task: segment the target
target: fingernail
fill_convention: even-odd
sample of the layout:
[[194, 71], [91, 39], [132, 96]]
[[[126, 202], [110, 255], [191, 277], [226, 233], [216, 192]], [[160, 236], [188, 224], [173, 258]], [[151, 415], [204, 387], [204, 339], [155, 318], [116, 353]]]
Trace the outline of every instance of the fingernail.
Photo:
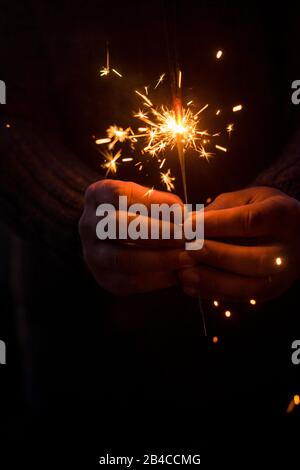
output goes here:
[[196, 260], [191, 257], [186, 251], [183, 251], [179, 256], [179, 261], [182, 268], [187, 267], [195, 266], [196, 264]]

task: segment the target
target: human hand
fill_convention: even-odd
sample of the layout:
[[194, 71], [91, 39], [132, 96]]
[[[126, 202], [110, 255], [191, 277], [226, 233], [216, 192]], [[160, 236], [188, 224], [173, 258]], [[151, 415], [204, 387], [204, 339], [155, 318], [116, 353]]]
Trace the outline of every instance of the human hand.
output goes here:
[[204, 223], [205, 239], [202, 250], [189, 252], [190, 256], [198, 262], [197, 266], [180, 271], [180, 279], [184, 290], [188, 295], [239, 301], [253, 298], [263, 300], [278, 296], [290, 287], [300, 273], [300, 203], [296, 200], [275, 189], [267, 187], [253, 187], [244, 190], [222, 194], [205, 209]]
[[[100, 241], [96, 235], [96, 226], [99, 219], [96, 215], [96, 209], [100, 203], [112, 203], [117, 209], [119, 196], [128, 196], [128, 207], [134, 203], [142, 203], [149, 207], [152, 203], [160, 204], [164, 203], [170, 205], [176, 203], [182, 204], [181, 200], [175, 195], [166, 192], [154, 191], [145, 196], [148, 189], [135, 183], [112, 180], [102, 180], [89, 186], [86, 192], [84, 210], [79, 223], [79, 230], [82, 243], [84, 259], [97, 282], [104, 289], [115, 295], [125, 295], [145, 292], [168, 287], [178, 282], [176, 271], [185, 267], [191, 266], [195, 263], [183, 249], [183, 240], [154, 240], [150, 238], [146, 240], [138, 240], [134, 243], [128, 240], [116, 240]], [[131, 218], [128, 213], [122, 214], [117, 211], [117, 222], [122, 217]], [[148, 221], [149, 227], [154, 223], [160, 223], [153, 219]]]

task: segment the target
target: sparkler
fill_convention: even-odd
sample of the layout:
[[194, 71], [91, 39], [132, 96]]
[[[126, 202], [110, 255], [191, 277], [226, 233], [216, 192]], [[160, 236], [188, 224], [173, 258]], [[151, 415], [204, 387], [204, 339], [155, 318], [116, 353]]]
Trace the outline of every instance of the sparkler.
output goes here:
[[[132, 115], [143, 124], [135, 131], [130, 127], [124, 128], [117, 125], [110, 125], [106, 131], [107, 137], [95, 140], [96, 145], [107, 145], [111, 152], [116, 145], [128, 143], [131, 149], [135, 151], [139, 150], [142, 157], [146, 155], [157, 158], [160, 170], [165, 163], [168, 155], [175, 149], [179, 160], [185, 201], [187, 202], [187, 188], [185, 170], [185, 157], [187, 153], [208, 160], [216, 154], [211, 151], [213, 139], [220, 137], [220, 132], [210, 133], [202, 123], [202, 114], [210, 106], [206, 104], [195, 112], [194, 101], [190, 100], [184, 108], [181, 97], [182, 75], [180, 70], [177, 77], [176, 91], [172, 108], [164, 104], [156, 106], [149, 95], [149, 86], [145, 87], [146, 94], [138, 90], [134, 91], [141, 102], [142, 107]], [[175, 188], [174, 179], [169, 170], [161, 175], [161, 180], [169, 192]], [[164, 73], [159, 77], [154, 87], [154, 91], [164, 81], [166, 74]], [[215, 143], [214, 148], [223, 152], [227, 152], [227, 148]], [[233, 130], [233, 124], [228, 124], [226, 130], [229, 136]]]
[[[226, 153], [228, 148], [218, 143], [213, 144], [214, 140], [220, 136], [222, 132], [211, 132], [203, 124], [202, 114], [209, 106], [208, 102], [195, 112], [194, 100], [189, 100], [185, 107], [182, 103], [182, 88], [183, 76], [181, 70], [176, 70], [173, 74], [173, 86], [172, 107], [165, 104], [155, 105], [149, 95], [150, 85], [144, 86], [144, 92], [134, 90], [142, 105], [138, 112], [133, 114], [134, 118], [143, 123], [143, 126], [139, 126], [136, 131], [130, 126], [124, 128], [117, 125], [110, 125], [106, 131], [107, 137], [95, 140], [96, 145], [107, 145], [107, 151], [102, 153], [106, 160], [103, 167], [107, 169], [106, 175], [117, 172], [117, 161], [120, 157], [123, 150], [122, 146], [114, 155], [113, 151], [117, 145], [128, 145], [135, 155], [139, 149], [139, 161], [133, 165], [141, 171], [143, 167], [142, 159], [146, 156], [156, 157], [159, 164], [159, 171], [164, 166], [168, 156], [176, 149], [180, 166], [184, 197], [186, 204], [188, 199], [185, 164], [185, 158], [188, 153], [208, 160], [216, 154], [211, 151], [212, 147], [217, 150]], [[160, 180], [166, 186], [167, 192], [175, 189], [175, 177], [171, 175], [171, 169], [164, 172], [160, 171]], [[107, 76], [110, 72], [109, 52], [107, 47], [107, 63], [100, 73], [102, 77]], [[205, 317], [200, 296], [198, 301], [203, 323], [204, 333], [207, 337]], [[155, 91], [165, 81], [166, 73], [162, 73], [153, 87]], [[235, 124], [231, 123], [226, 126], [225, 132], [230, 137]], [[242, 110], [242, 105], [236, 105], [232, 109], [232, 113]], [[121, 159], [122, 163], [134, 161], [131, 157]], [[221, 59], [222, 51], [218, 51], [217, 59]], [[227, 310], [224, 315], [228, 318], [232, 315]], [[146, 191], [146, 195], [150, 195], [154, 188]], [[218, 109], [215, 113], [217, 117], [222, 110]], [[114, 68], [110, 70], [119, 75]]]

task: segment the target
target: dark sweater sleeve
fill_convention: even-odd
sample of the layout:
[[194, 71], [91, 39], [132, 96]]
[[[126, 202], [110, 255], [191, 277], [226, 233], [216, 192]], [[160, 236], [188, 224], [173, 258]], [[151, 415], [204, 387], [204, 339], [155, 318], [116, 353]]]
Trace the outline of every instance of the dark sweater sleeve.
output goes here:
[[89, 184], [99, 178], [65, 147], [57, 136], [37, 128], [37, 125], [32, 125], [19, 121], [15, 121], [6, 127], [5, 122], [1, 122], [0, 137], [0, 216], [13, 229], [24, 238], [32, 242], [42, 242], [61, 256], [78, 256], [80, 248], [78, 233], [78, 222], [83, 206], [84, 191]]
[[290, 196], [300, 200], [300, 131], [299, 131], [287, 146], [282, 155], [272, 166], [260, 174], [256, 179], [254, 183], [255, 185], [275, 187]]
[[78, 220], [82, 211], [84, 191], [89, 184], [99, 178], [99, 174], [93, 171], [85, 164], [81, 155], [75, 155], [63, 141], [61, 129], [57, 122], [56, 98], [53, 87], [53, 75], [59, 72], [51, 68], [41, 32], [43, 25], [36, 18], [31, 0], [20, 2], [3, 1], [1, 5], [0, 28], [0, 48], [1, 78], [6, 84], [7, 103], [0, 106], [0, 218], [23, 238], [35, 243], [40, 243], [54, 251], [61, 257], [79, 258], [80, 248], [78, 233]]

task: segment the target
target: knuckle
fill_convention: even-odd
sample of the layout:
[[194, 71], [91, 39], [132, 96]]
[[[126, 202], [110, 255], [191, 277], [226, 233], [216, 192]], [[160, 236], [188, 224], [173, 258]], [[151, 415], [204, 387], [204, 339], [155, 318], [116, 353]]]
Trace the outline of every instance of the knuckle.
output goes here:
[[99, 181], [99, 185], [97, 189], [99, 202], [107, 202], [115, 204], [117, 201], [117, 199], [120, 194], [120, 185], [116, 182], [112, 180], [107, 179], [100, 182]]
[[111, 203], [115, 205], [118, 201], [118, 197], [122, 194], [122, 182], [108, 179], [104, 179], [91, 185], [88, 189], [88, 200], [98, 204], [102, 202], [105, 203]]
[[250, 205], [246, 207], [246, 210], [243, 217], [243, 221], [244, 233], [247, 235], [253, 231], [254, 230], [256, 230], [260, 228], [264, 222], [264, 217], [262, 213], [258, 208], [254, 208]]

